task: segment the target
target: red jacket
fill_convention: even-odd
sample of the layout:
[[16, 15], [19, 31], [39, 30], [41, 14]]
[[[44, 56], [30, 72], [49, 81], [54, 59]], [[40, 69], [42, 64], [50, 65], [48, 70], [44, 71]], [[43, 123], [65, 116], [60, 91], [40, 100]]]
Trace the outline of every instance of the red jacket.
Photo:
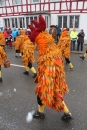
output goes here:
[[6, 30], [4, 30], [4, 37], [7, 38], [8, 38], [8, 34]]

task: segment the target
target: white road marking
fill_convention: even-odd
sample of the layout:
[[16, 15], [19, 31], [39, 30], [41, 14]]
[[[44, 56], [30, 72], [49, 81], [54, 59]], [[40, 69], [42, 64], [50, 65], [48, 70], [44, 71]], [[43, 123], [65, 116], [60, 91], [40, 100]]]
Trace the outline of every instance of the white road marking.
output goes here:
[[22, 67], [25, 68], [25, 66], [14, 64], [9, 64], [12, 66]]

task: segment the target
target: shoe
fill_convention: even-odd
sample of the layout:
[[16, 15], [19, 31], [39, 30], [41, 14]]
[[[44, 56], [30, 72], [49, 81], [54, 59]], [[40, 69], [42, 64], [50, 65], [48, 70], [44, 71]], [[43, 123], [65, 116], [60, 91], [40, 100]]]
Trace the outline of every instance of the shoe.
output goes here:
[[0, 78], [0, 83], [2, 83], [2, 78]]
[[26, 72], [22, 72], [24, 73], [22, 74], [29, 75], [29, 72], [25, 71]]
[[14, 56], [17, 58], [18, 58], [18, 56]]
[[74, 70], [74, 66], [73, 68], [69, 68], [69, 70], [72, 70], [70, 71]]
[[45, 118], [45, 114], [43, 113], [39, 113], [41, 112], [36, 111], [33, 116], [33, 118], [34, 118], [38, 119], [36, 118], [44, 119]]
[[61, 119], [66, 121], [67, 120], [71, 120], [72, 118], [72, 117], [71, 113], [66, 113], [68, 114], [64, 113], [61, 118], [63, 118]]
[[35, 74], [31, 77], [36, 78], [37, 74], [36, 72]]
[[18, 57], [21, 58], [21, 56]]
[[84, 60], [84, 56], [80, 56], [81, 59]]

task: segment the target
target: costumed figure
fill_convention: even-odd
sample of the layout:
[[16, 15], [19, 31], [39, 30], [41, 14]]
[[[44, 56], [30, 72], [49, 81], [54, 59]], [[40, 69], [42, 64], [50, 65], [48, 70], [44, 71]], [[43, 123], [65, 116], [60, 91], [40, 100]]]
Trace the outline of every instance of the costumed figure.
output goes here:
[[0, 31], [0, 47], [1, 45], [4, 49], [6, 44], [6, 43], [4, 35], [2, 31]]
[[74, 67], [73, 66], [69, 59], [70, 57], [70, 51], [71, 41], [67, 27], [66, 29], [63, 29], [61, 35], [60, 39], [59, 40], [58, 45], [57, 45], [60, 50], [61, 50], [62, 54], [66, 61], [66, 64], [68, 64], [70, 68], [70, 70], [73, 70]]
[[15, 51], [16, 52], [15, 57], [21, 57], [22, 55], [20, 51], [21, 51], [21, 47], [23, 47], [20, 45], [24, 44], [25, 40], [28, 40], [29, 39], [27, 35], [23, 34], [24, 35], [21, 35], [17, 37], [15, 43], [14, 41]]
[[62, 119], [66, 120], [71, 119], [72, 119], [71, 113], [69, 111], [63, 99], [65, 94], [69, 91], [66, 83], [64, 67], [64, 59], [63, 57], [60, 48], [59, 50], [56, 44], [55, 43], [55, 39], [46, 31], [46, 23], [42, 15], [39, 15], [39, 22], [38, 22], [34, 20], [31, 22], [36, 26], [34, 27], [31, 25], [29, 25], [30, 30], [31, 28], [31, 33], [30, 38], [32, 42], [36, 42], [36, 43], [38, 47], [39, 56], [38, 59], [38, 73], [35, 82], [37, 83], [36, 90], [37, 100], [38, 106], [38, 110], [35, 112], [34, 117], [35, 118], [45, 118], [44, 109], [45, 106], [49, 106], [48, 107], [53, 109], [59, 112], [62, 110], [64, 110], [64, 115], [63, 113]]
[[23, 54], [22, 59], [23, 63], [26, 68], [25, 72], [22, 74], [29, 75], [29, 70], [31, 70], [32, 71], [34, 75], [33, 76], [34, 79], [37, 75], [35, 68], [32, 66], [32, 62], [35, 62], [35, 57], [34, 52], [35, 48], [34, 44], [29, 40], [31, 39], [29, 39], [25, 41], [23, 45], [23, 53], [22, 51]]
[[26, 31], [23, 29], [20, 30], [20, 35], [25, 35]]
[[6, 68], [10, 67], [10, 63], [8, 60], [8, 59], [4, 50], [0, 45], [0, 84], [2, 81], [2, 74], [1, 67], [3, 64], [6, 65], [6, 64], [9, 65], [9, 66], [5, 66], [5, 69]]

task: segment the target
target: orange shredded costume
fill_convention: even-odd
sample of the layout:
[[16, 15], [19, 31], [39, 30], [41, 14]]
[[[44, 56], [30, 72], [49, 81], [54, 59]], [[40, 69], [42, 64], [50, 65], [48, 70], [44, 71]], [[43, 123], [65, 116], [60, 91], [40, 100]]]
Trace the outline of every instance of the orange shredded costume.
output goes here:
[[43, 118], [45, 117], [44, 112], [44, 107], [47, 106], [59, 112], [59, 111], [64, 110], [64, 113], [63, 118], [71, 119], [71, 115], [63, 100], [64, 95], [68, 92], [68, 87], [66, 83], [64, 67], [64, 63], [62, 54], [60, 49], [58, 49], [58, 48], [54, 41], [55, 41], [53, 37], [46, 31], [45, 32], [46, 27], [46, 23], [42, 15], [39, 15], [39, 22], [38, 22], [34, 20], [32, 22], [35, 26], [34, 28], [32, 25], [28, 25], [31, 30], [31, 34], [30, 37], [31, 41], [35, 42], [37, 44], [39, 53], [38, 62], [38, 73], [35, 82], [37, 82], [36, 91], [38, 106], [38, 111], [35, 112], [34, 117], [35, 118]]
[[0, 33], [0, 46], [3, 46], [3, 48], [6, 44], [5, 38], [3, 33], [1, 31]]
[[2, 81], [2, 77], [1, 66], [2, 66], [4, 62], [2, 61], [8, 61], [8, 59], [4, 50], [0, 45], [0, 84]]
[[35, 46], [34, 45], [28, 37], [28, 40], [25, 40], [25, 41], [21, 48], [22, 50], [23, 57], [22, 55], [22, 61], [24, 65], [26, 68], [25, 72], [22, 74], [29, 75], [29, 71], [30, 69], [33, 73], [33, 77], [34, 79], [37, 75], [35, 68], [32, 66], [32, 63], [35, 62], [35, 53], [34, 55]]
[[18, 57], [18, 53], [20, 58], [22, 53], [22, 61], [24, 65], [26, 68], [25, 72], [23, 72], [23, 74], [28, 75], [29, 75], [29, 71], [30, 69], [33, 73], [33, 78], [35, 78], [37, 74], [35, 69], [32, 65], [32, 62], [35, 62], [34, 49], [34, 45], [30, 40], [28, 36], [29, 35], [26, 35], [24, 30], [21, 30], [21, 35], [17, 37], [15, 42], [14, 43], [15, 48], [16, 52], [16, 57]]
[[73, 70], [74, 67], [73, 66], [69, 59], [70, 57], [70, 51], [71, 41], [68, 30], [67, 29], [63, 29], [61, 33], [61, 36], [59, 40], [58, 45], [57, 45], [60, 50], [61, 50], [62, 54], [62, 55], [65, 59], [66, 60], [66, 64], [69, 64], [70, 70]]
[[23, 51], [23, 47], [24, 41], [29, 39], [27, 35], [25, 34], [23, 33], [25, 32], [21, 33], [21, 35], [17, 37], [15, 42], [14, 43], [15, 48], [16, 52], [16, 53], [15, 57], [19, 57], [17, 56], [21, 57], [21, 52]]

